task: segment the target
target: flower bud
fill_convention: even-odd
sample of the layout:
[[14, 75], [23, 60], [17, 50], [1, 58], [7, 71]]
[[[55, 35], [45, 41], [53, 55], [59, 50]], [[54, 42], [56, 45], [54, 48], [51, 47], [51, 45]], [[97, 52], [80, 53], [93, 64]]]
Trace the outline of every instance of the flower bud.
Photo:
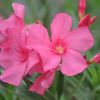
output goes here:
[[100, 63], [100, 53], [96, 54], [91, 60], [91, 61], [96, 63]]
[[79, 12], [79, 18], [82, 19], [85, 13], [86, 5], [86, 0], [79, 0], [78, 10]]

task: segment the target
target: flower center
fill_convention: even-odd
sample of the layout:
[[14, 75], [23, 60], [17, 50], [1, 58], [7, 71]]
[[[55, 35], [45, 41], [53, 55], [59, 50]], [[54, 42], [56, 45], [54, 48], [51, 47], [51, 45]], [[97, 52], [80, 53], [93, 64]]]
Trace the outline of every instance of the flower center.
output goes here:
[[25, 62], [28, 58], [29, 54], [29, 50], [27, 48], [19, 47], [16, 52], [17, 52], [17, 55], [15, 56], [19, 57], [17, 59], [23, 62]]
[[59, 39], [53, 43], [52, 48], [54, 53], [61, 55], [65, 53], [66, 51], [66, 44], [63, 40]]

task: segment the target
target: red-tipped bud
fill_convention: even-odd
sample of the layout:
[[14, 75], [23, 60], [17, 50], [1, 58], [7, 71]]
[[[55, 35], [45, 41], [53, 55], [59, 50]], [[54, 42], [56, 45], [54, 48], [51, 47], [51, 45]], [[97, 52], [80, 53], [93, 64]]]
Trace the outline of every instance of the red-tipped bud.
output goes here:
[[79, 18], [82, 19], [85, 13], [86, 5], [86, 0], [79, 0], [78, 10], [79, 12]]
[[92, 24], [93, 24], [96, 19], [96, 16], [95, 16], [91, 18], [90, 14], [85, 15], [79, 22], [79, 25], [77, 26], [81, 27], [84, 26], [88, 26], [88, 27]]
[[94, 23], [97, 17], [95, 16], [93, 17], [92, 17], [90, 21], [92, 25]]
[[90, 61], [95, 63], [99, 63], [100, 65], [100, 53], [99, 53], [95, 55]]
[[91, 20], [90, 14], [88, 14], [84, 16], [80, 21], [78, 26], [80, 27], [85, 26], [89, 26], [90, 24], [90, 18]]

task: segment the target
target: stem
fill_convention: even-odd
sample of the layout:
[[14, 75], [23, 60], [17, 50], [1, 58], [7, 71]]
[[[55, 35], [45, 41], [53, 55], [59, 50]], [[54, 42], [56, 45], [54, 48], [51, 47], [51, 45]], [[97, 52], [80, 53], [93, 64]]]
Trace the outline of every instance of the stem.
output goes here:
[[56, 96], [57, 100], [60, 100], [61, 95], [63, 91], [64, 81], [64, 76], [60, 71], [56, 73], [56, 76], [53, 84], [50, 90], [52, 92], [54, 92], [52, 93]]

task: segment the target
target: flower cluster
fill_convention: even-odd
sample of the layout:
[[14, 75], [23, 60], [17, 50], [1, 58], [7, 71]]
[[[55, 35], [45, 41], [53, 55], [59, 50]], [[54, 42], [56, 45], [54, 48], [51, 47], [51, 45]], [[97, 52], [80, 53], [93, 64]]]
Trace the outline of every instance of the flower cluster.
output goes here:
[[[86, 1], [84, 0], [80, 0], [79, 7], [79, 14], [81, 17], [78, 28], [72, 29], [72, 17], [66, 13], [59, 13], [55, 15], [53, 20], [50, 26], [51, 32], [51, 36], [48, 35], [48, 32], [46, 28], [40, 23], [34, 23], [27, 25], [24, 21], [24, 15], [25, 9], [24, 5], [15, 2], [12, 5], [14, 12], [11, 16], [6, 19], [0, 18], [0, 64], [3, 70], [3, 72], [0, 76], [0, 80], [4, 82], [18, 87], [25, 76], [30, 75], [30, 77], [35, 73], [39, 73], [41, 74], [30, 87], [29, 90], [32, 91], [36, 92], [42, 95], [44, 95], [45, 92], [50, 86], [53, 82], [55, 75], [56, 71], [61, 71], [61, 73], [67, 76], [73, 76], [78, 74], [85, 70], [88, 66], [87, 60], [85, 59], [83, 54], [81, 53], [85, 52], [92, 47], [94, 43], [94, 39], [91, 32], [90, 33], [89, 25], [93, 22], [94, 18], [90, 19], [90, 15], [88, 14], [84, 17], [83, 18], [84, 15], [86, 4], [85, 5]], [[91, 60], [95, 59], [98, 62], [96, 59], [98, 57], [95, 57]]]

